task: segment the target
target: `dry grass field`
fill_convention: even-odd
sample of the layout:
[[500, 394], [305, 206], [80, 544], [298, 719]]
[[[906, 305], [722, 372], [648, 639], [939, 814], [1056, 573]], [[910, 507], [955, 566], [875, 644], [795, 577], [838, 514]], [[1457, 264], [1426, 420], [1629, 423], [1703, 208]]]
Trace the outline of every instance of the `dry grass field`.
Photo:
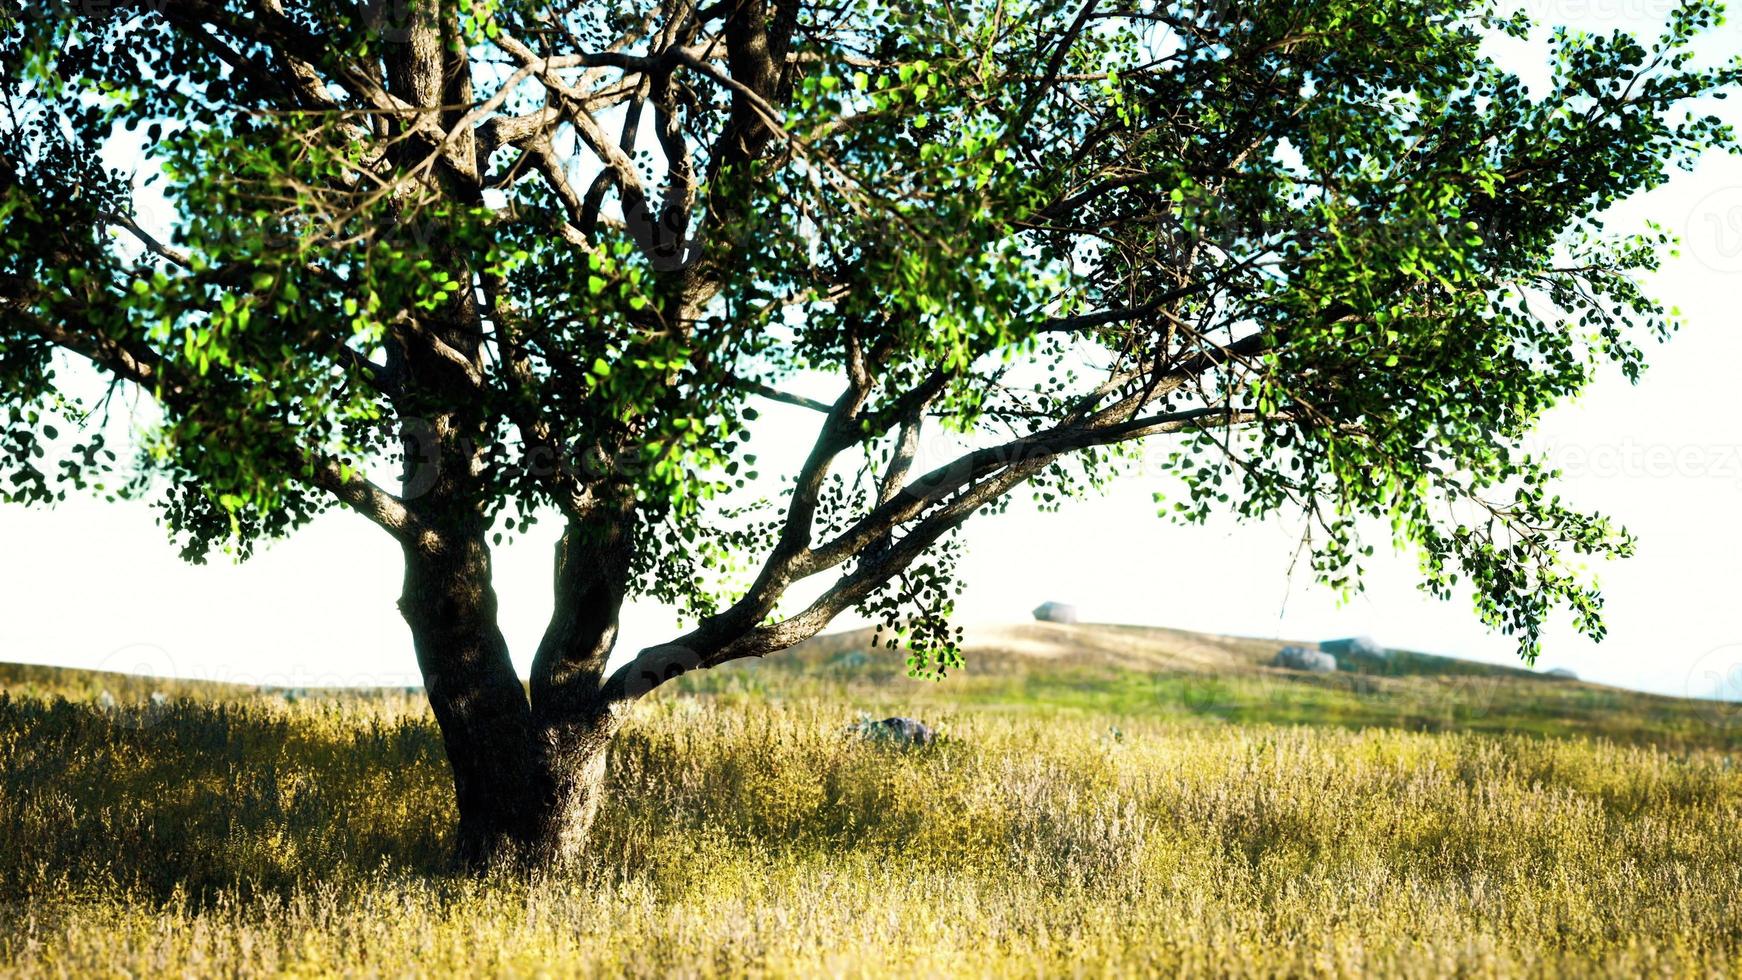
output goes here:
[[[399, 691], [290, 699], [268, 692], [24, 667], [0, 668], [0, 974], [33, 976], [258, 975], [1104, 975], [1686, 976], [1742, 974], [1742, 727], [1729, 709], [1411, 654], [1322, 677], [1262, 667], [1274, 644], [1137, 628], [1033, 625], [971, 634], [969, 671], [939, 683], [903, 678], [898, 654], [869, 652], [862, 633], [824, 638], [792, 656], [684, 680], [648, 700], [617, 745], [590, 865], [548, 880], [472, 879], [446, 870], [451, 804], [434, 727], [422, 702]], [[861, 713], [916, 715], [941, 729], [938, 744], [912, 750], [863, 740], [848, 731]]]

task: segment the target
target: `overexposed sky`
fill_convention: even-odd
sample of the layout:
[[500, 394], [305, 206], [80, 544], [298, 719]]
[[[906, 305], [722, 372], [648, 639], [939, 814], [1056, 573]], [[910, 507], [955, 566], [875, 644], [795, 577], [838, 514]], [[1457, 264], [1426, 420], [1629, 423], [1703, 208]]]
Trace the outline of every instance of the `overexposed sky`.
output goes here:
[[[1566, 470], [1565, 497], [1618, 518], [1641, 538], [1637, 557], [1598, 568], [1608, 600], [1609, 639], [1596, 646], [1562, 625], [1549, 635], [1540, 667], [1568, 666], [1586, 679], [1672, 694], [1742, 698], [1742, 428], [1736, 381], [1742, 357], [1742, 159], [1713, 156], [1666, 186], [1617, 210], [1610, 230], [1627, 232], [1649, 217], [1680, 233], [1685, 248], [1651, 283], [1657, 295], [1683, 309], [1687, 327], [1669, 344], [1648, 351], [1651, 368], [1636, 388], [1614, 374], [1550, 416], [1538, 442]], [[395, 607], [400, 575], [398, 548], [387, 536], [354, 514], [334, 511], [290, 540], [267, 545], [247, 564], [184, 565], [144, 504], [75, 499], [54, 510], [0, 509], [0, 659], [281, 684], [417, 682], [409, 638]], [[1037, 515], [1021, 501], [1006, 515], [969, 522], [961, 571], [968, 587], [958, 617], [964, 623], [1022, 620], [1046, 598], [1075, 602], [1086, 619], [1311, 640], [1366, 632], [1388, 645], [1504, 662], [1513, 660], [1513, 643], [1478, 624], [1465, 597], [1443, 604], [1417, 593], [1414, 558], [1383, 553], [1371, 564], [1367, 592], [1346, 606], [1291, 568], [1299, 531], [1282, 522], [1179, 527], [1158, 518], [1150, 496], [1166, 482], [1153, 468], [1054, 515]], [[497, 553], [497, 580], [505, 630], [523, 672], [550, 608], [551, 522]], [[1542, 20], [1650, 30], [1671, 6], [1662, 0], [1538, 1], [1529, 7]], [[814, 415], [772, 405], [754, 439], [764, 475], [773, 476], [808, 445]], [[622, 653], [671, 638], [676, 628], [668, 610], [636, 604], [626, 611]], [[1528, 81], [1542, 78], [1540, 50], [1519, 43], [1499, 50], [1504, 62]], [[1733, 23], [1709, 39], [1704, 52], [1713, 60], [1742, 52], [1742, 31]], [[1712, 106], [1728, 119], [1742, 121], [1729, 101]]]

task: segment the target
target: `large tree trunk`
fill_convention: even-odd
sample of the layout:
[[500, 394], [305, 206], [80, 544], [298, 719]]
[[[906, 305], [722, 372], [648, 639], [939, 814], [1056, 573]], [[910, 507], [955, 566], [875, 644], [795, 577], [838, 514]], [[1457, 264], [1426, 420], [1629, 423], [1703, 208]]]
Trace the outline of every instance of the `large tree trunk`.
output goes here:
[[530, 709], [497, 624], [495, 594], [490, 582], [490, 555], [481, 542], [449, 540], [432, 550], [408, 548], [401, 610], [410, 627], [418, 661], [451, 766], [459, 815], [458, 852], [462, 861], [477, 866], [518, 850], [534, 839], [537, 808], [548, 792], [533, 751]]
[[527, 871], [570, 861], [580, 855], [600, 802], [610, 737], [617, 727], [595, 700], [556, 699], [536, 720], [499, 628], [489, 550], [480, 536], [448, 542], [436, 549], [408, 547], [401, 609], [410, 627], [420, 668], [451, 766], [459, 818], [457, 849], [459, 862], [476, 870], [509, 862]]
[[[598, 808], [615, 716], [599, 691], [604, 665], [613, 644], [628, 568], [626, 529], [633, 527], [634, 494], [623, 485], [589, 487], [597, 519], [573, 523], [558, 552], [555, 614], [534, 665], [531, 698], [516, 675], [497, 621], [485, 503], [495, 492], [482, 478], [489, 463], [480, 448], [493, 445], [496, 405], [487, 390], [484, 321], [475, 290], [467, 287], [434, 311], [406, 310], [418, 333], [387, 345], [387, 372], [403, 390], [395, 404], [405, 428], [406, 491], [430, 533], [407, 539], [405, 584], [401, 602], [453, 773], [459, 817], [458, 857], [475, 868], [511, 860], [525, 868], [542, 868], [579, 854]], [[414, 0], [403, 12], [402, 37], [382, 51], [390, 91], [407, 104], [438, 115], [447, 143], [435, 157], [425, 129], [406, 127], [393, 141], [394, 162], [422, 186], [402, 188], [406, 215], [417, 215], [429, 191], [467, 207], [483, 205], [480, 166], [467, 113], [474, 102], [464, 45], [451, 10], [435, 0]], [[449, 241], [439, 224], [428, 246], [432, 257], [457, 283], [474, 283], [473, 241]]]

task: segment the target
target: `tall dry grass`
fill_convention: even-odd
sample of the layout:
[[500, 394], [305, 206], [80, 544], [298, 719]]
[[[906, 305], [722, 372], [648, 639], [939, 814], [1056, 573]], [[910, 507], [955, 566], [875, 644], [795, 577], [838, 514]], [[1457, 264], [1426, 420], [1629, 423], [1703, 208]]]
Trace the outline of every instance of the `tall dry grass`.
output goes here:
[[852, 704], [815, 693], [782, 701], [759, 695], [654, 698], [618, 743], [589, 866], [545, 881], [473, 880], [443, 870], [452, 811], [434, 730], [422, 706], [406, 698], [352, 698], [287, 704], [266, 696], [105, 710], [94, 703], [17, 696], [0, 702], [0, 970], [43, 976], [537, 974], [1020, 975], [1139, 973], [1242, 975], [1686, 975], [1742, 973], [1742, 775], [1720, 751], [1674, 751], [1579, 739], [1213, 724], [1169, 719], [933, 706], [946, 738], [929, 749], [893, 749], [851, 737]]

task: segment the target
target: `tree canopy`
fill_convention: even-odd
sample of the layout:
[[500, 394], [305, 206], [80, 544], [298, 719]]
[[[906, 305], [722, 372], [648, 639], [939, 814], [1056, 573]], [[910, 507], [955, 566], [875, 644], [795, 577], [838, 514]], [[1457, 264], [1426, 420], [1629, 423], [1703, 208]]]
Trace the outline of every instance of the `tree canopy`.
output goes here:
[[[1397, 543], [1419, 552], [1425, 588], [1444, 596], [1467, 584], [1484, 621], [1517, 635], [1527, 657], [1557, 608], [1600, 637], [1600, 597], [1580, 557], [1626, 553], [1627, 534], [1557, 496], [1550, 467], [1521, 448], [1533, 424], [1608, 366], [1636, 378], [1644, 341], [1670, 333], [1675, 317], [1638, 284], [1671, 245], [1661, 228], [1610, 234], [1601, 213], [1714, 147], [1735, 150], [1731, 129], [1693, 104], [1732, 85], [1738, 67], [1699, 64], [1693, 39], [1722, 18], [1717, 3], [1682, 2], [1655, 39], [1553, 30], [1549, 84], [1531, 89], [1484, 54], [1488, 39], [1531, 31], [1524, 16], [1460, 0], [1309, 0], [1199, 3], [1001, 0], [906, 5], [867, 0], [665, 0], [607, 4], [518, 0], [121, 0], [111, 5], [10, 8], [0, 23], [0, 306], [0, 385], [6, 404], [0, 483], [9, 499], [38, 503], [90, 485], [154, 498], [189, 558], [291, 532], [329, 506], [353, 507], [403, 542], [412, 563], [464, 543], [487, 573], [487, 536], [555, 515], [565, 526], [556, 568], [557, 610], [534, 672], [534, 701], [577, 683], [615, 703], [682, 669], [780, 650], [855, 607], [897, 626], [925, 671], [951, 667], [951, 533], [1025, 484], [1046, 504], [1118, 475], [1138, 439], [1172, 437], [1173, 517], [1306, 515], [1315, 576], [1337, 588], [1359, 587], [1363, 521], [1387, 520]], [[679, 603], [694, 615], [693, 631], [606, 677], [617, 607], [633, 594]], [[775, 493], [758, 473], [751, 421], [767, 399], [815, 409], [815, 446]], [[123, 460], [96, 426], [120, 391], [144, 394], [149, 437]], [[914, 450], [927, 428], [959, 435], [961, 457], [918, 473]], [[809, 605], [776, 614], [788, 585], [818, 575], [830, 583]], [[834, 378], [833, 401], [795, 394], [795, 378]], [[132, 174], [104, 150], [140, 147]], [[79, 362], [108, 383], [81, 387]]]

